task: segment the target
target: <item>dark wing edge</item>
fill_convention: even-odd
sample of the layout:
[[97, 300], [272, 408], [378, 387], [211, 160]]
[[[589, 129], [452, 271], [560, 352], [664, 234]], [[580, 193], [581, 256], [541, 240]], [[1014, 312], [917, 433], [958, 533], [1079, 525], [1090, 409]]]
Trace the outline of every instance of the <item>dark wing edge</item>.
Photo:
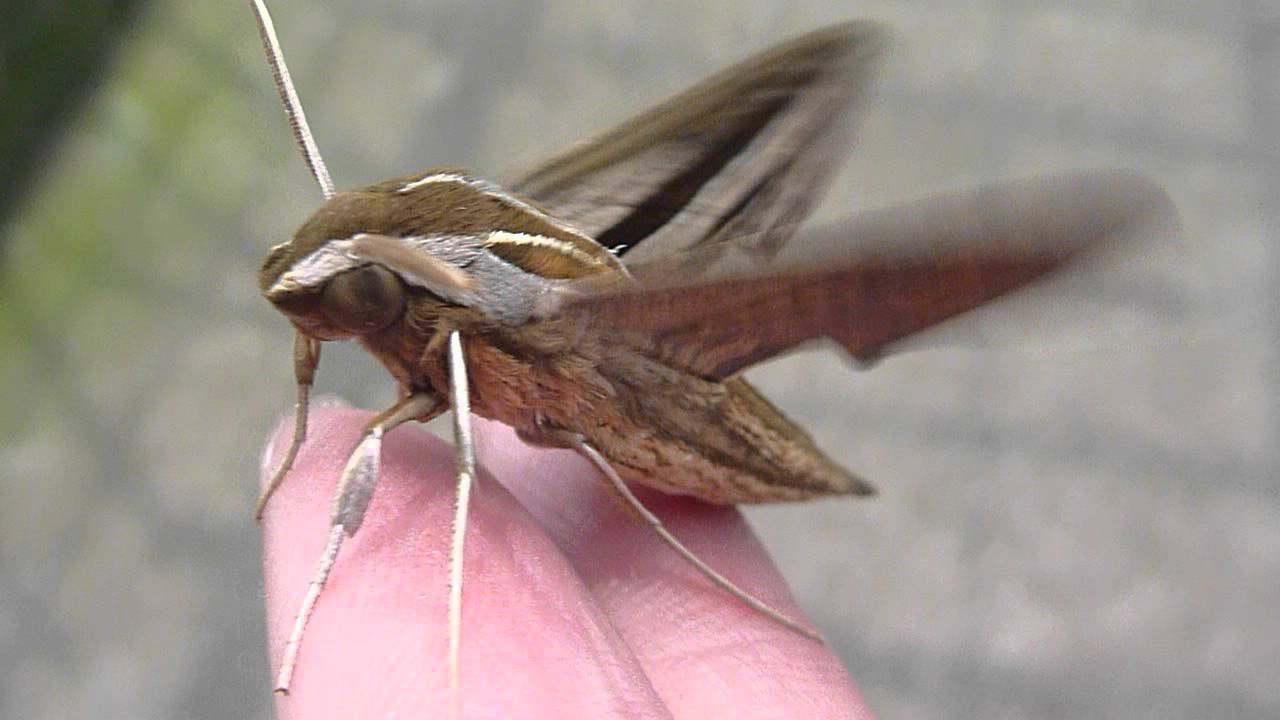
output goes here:
[[722, 379], [818, 337], [834, 340], [856, 359], [873, 360], [905, 339], [1081, 261], [1098, 249], [1128, 242], [1127, 238], [1177, 231], [1177, 215], [1166, 193], [1152, 181], [1131, 172], [1066, 174], [998, 184], [866, 213], [847, 221], [804, 232], [775, 256], [762, 259], [753, 242], [723, 242], [632, 267], [633, 283], [619, 278], [590, 278], [562, 285], [547, 314], [563, 314], [609, 331], [642, 334], [657, 358], [709, 379]]
[[888, 38], [885, 28], [867, 20], [827, 27], [774, 47], [718, 73], [606, 133], [565, 150], [506, 185], [613, 250], [638, 261], [696, 245], [794, 225], [808, 213], [829, 178], [851, 148], [852, 111], [876, 74]]

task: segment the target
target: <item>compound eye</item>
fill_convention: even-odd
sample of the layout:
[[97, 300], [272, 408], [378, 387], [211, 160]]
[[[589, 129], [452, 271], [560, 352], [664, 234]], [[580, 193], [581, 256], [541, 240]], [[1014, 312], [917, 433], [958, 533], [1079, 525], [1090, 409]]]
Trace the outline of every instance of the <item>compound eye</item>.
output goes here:
[[381, 265], [367, 265], [338, 274], [328, 282], [323, 291], [322, 302], [325, 315], [336, 327], [356, 335], [362, 335], [377, 331], [387, 326], [402, 314], [405, 304], [404, 287], [400, 279]]

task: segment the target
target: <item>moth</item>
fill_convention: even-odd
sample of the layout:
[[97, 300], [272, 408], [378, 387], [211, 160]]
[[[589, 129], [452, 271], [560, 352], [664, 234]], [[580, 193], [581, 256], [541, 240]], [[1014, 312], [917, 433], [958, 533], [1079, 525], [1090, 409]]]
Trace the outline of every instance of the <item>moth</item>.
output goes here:
[[824, 28], [752, 56], [592, 140], [574, 146], [502, 185], [453, 169], [434, 169], [337, 194], [308, 128], [263, 0], [251, 0], [275, 79], [304, 157], [327, 198], [288, 241], [271, 248], [258, 276], [261, 292], [295, 327], [294, 361], [298, 398], [294, 443], [258, 502], [259, 514], [285, 476], [305, 437], [307, 405], [322, 342], [355, 339], [386, 367], [399, 386], [400, 400], [371, 421], [337, 484], [328, 544], [285, 650], [275, 687], [287, 693], [305, 627], [344, 538], [357, 532], [377, 480], [382, 437], [401, 423], [428, 420], [452, 408], [458, 451], [458, 499], [451, 557], [449, 668], [456, 703], [466, 511], [474, 468], [469, 413], [502, 421], [533, 445], [574, 449], [593, 463], [617, 497], [711, 581], [772, 619], [813, 638], [817, 634], [757, 600], [690, 553], [631, 493], [629, 482], [725, 505], [873, 494], [872, 486], [828, 458], [810, 438], [740, 376], [742, 370], [813, 340], [827, 339], [867, 364], [914, 336], [1058, 271], [1173, 212], [1162, 189], [1138, 175], [1122, 172], [1075, 173], [998, 184], [877, 211], [823, 227], [801, 227], [841, 160], [853, 146], [853, 127], [886, 46], [884, 29], [863, 20]]

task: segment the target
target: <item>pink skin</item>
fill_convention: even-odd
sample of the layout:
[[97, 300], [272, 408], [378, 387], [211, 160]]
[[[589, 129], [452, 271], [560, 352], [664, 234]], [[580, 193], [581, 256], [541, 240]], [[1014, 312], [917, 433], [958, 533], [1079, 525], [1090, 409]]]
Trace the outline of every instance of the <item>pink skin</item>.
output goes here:
[[[847, 671], [828, 647], [776, 625], [710, 584], [611, 498], [588, 463], [571, 452], [529, 449], [503, 426], [476, 419], [478, 454], [483, 467], [473, 495], [467, 538], [462, 643], [463, 712], [466, 717], [607, 717], [870, 718]], [[277, 701], [280, 718], [443, 717], [447, 711], [447, 564], [454, 486], [452, 448], [417, 427], [401, 427], [386, 436], [382, 477], [360, 532], [346, 542], [306, 634], [290, 695]], [[331, 492], [369, 412], [322, 407], [312, 413], [309, 437], [290, 476], [269, 505], [265, 519], [265, 574], [271, 660], [278, 665], [293, 618], [325, 540]], [[790, 617], [803, 618], [772, 563], [737, 511], [644, 491], [640, 496], [698, 556]], [[292, 426], [288, 422], [276, 431], [272, 466], [280, 459]]]

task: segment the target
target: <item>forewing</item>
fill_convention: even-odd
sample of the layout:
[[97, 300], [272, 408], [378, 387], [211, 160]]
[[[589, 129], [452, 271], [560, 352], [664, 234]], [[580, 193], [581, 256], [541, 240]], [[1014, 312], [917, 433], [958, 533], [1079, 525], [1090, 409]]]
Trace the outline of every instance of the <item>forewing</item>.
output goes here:
[[783, 44], [717, 74], [651, 110], [594, 139], [569, 149], [507, 185], [633, 262], [655, 258], [669, 252], [748, 233], [781, 244], [784, 234], [809, 212], [830, 175], [851, 147], [851, 111], [871, 80], [885, 41], [882, 29], [872, 23], [856, 22], [823, 29]]
[[1070, 265], [1097, 249], [1177, 226], [1173, 209], [1163, 191], [1146, 179], [1127, 173], [1067, 175], [1001, 184], [867, 213], [848, 221], [803, 232], [776, 254], [762, 255], [754, 238], [699, 248], [632, 267], [633, 283], [616, 277], [581, 280], [562, 287], [554, 309], [606, 331], [639, 333], [662, 360], [707, 378], [721, 379], [812, 339], [826, 336], [840, 344], [857, 359], [873, 359], [904, 339]]

